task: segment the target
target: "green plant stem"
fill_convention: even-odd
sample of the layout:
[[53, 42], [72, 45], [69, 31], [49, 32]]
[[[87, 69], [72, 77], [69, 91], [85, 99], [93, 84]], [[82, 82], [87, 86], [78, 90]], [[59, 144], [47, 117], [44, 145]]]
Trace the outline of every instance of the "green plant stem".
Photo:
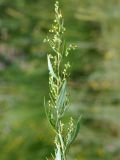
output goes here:
[[50, 91], [49, 96], [50, 94], [50, 99], [48, 102], [48, 112], [46, 108], [46, 111], [48, 119], [56, 134], [55, 139], [56, 148], [55, 151], [55, 160], [67, 160], [66, 155], [67, 146], [69, 146], [75, 138], [77, 134], [78, 130], [78, 126], [76, 127], [73, 126], [73, 122], [71, 121], [70, 121], [67, 133], [64, 133], [64, 124], [62, 121], [62, 119], [68, 105], [67, 88], [66, 90], [67, 80], [68, 75], [69, 77], [68, 70], [70, 66], [68, 61], [65, 65], [62, 61], [63, 56], [66, 57], [70, 54], [69, 53], [70, 50], [76, 48], [73, 45], [67, 46], [65, 41], [64, 38], [64, 33], [65, 29], [63, 25], [63, 20], [61, 12], [59, 9], [59, 4], [60, 3], [56, 2], [55, 7], [55, 17], [54, 24], [51, 29], [50, 32], [54, 34], [52, 38], [50, 40], [49, 38], [45, 39], [45, 42], [48, 42], [49, 45], [54, 53], [55, 54], [49, 54], [48, 57], [49, 80], [49, 85]]

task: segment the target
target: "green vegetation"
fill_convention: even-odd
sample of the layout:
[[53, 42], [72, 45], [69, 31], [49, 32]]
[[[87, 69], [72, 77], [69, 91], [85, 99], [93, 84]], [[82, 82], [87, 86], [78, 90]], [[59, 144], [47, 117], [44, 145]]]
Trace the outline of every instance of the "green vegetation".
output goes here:
[[[65, 20], [66, 31], [65, 38], [69, 43], [77, 44], [78, 48], [69, 55], [68, 59], [71, 63], [70, 73], [71, 71], [70, 79], [68, 79], [68, 86], [70, 94], [70, 106], [64, 121], [67, 122], [72, 114], [75, 119], [82, 113], [84, 116], [81, 129], [76, 140], [70, 148], [68, 155], [68, 160], [120, 160], [120, 145], [119, 141], [120, 137], [120, 84], [120, 76], [119, 71], [120, 65], [119, 61], [120, 57], [120, 23], [119, 19], [120, 15], [120, 4], [119, 0], [73, 0], [60, 1], [61, 6]], [[43, 0], [45, 1], [37, 0], [1, 0], [0, 3], [0, 160], [29, 160], [38, 159], [42, 160], [46, 157], [51, 158], [51, 152], [54, 156], [54, 147], [53, 142], [55, 134], [51, 130], [46, 118], [43, 101], [44, 97], [49, 98], [48, 83], [48, 73], [46, 57], [50, 52], [48, 47], [43, 44], [43, 40], [48, 32], [54, 16], [53, 7], [55, 1]]]
[[70, 53], [70, 51], [75, 49], [76, 47], [77, 46], [71, 44], [68, 46], [64, 38], [64, 34], [65, 30], [64, 23], [61, 11], [59, 8], [59, 3], [60, 2], [56, 1], [55, 6], [55, 18], [54, 23], [51, 30], [48, 31], [52, 33], [53, 33], [53, 37], [49, 39], [48, 37], [43, 41], [47, 42], [54, 53], [55, 54], [50, 54], [47, 56], [48, 60], [49, 78], [49, 85], [50, 91], [49, 95], [50, 99], [48, 102], [48, 106], [47, 108], [45, 103], [46, 111], [46, 113], [48, 120], [52, 127], [52, 128], [56, 135], [55, 136], [55, 146], [56, 144], [55, 152], [55, 156], [53, 156], [53, 159], [58, 160], [66, 160], [66, 153], [68, 149], [71, 144], [75, 139], [79, 131], [80, 127], [80, 117], [76, 125], [73, 122], [72, 116], [69, 123], [68, 125], [67, 123], [67, 132], [65, 135], [65, 125], [63, 121], [63, 117], [67, 114], [65, 114], [69, 104], [69, 99], [67, 91], [67, 77], [69, 77], [69, 75], [68, 71], [70, 67], [70, 63], [69, 62], [63, 63], [64, 59], [66, 59]]

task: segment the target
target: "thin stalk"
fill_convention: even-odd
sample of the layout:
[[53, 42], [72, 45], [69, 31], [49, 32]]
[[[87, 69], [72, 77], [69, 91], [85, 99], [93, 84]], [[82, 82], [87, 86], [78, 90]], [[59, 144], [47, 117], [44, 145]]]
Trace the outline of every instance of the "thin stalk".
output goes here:
[[67, 133], [65, 135], [63, 131], [64, 130], [65, 126], [62, 119], [68, 105], [68, 99], [66, 86], [67, 84], [67, 77], [69, 76], [68, 71], [70, 66], [69, 62], [65, 63], [65, 64], [62, 62], [63, 56], [67, 58], [71, 49], [75, 49], [75, 46], [71, 45], [67, 46], [65, 41], [64, 39], [64, 35], [65, 29], [63, 25], [63, 20], [61, 12], [59, 9], [59, 4], [57, 1], [55, 4], [55, 18], [53, 26], [52, 24], [52, 28], [50, 31], [53, 35], [53, 37], [49, 39], [49, 38], [44, 39], [46, 43], [47, 41], [49, 45], [54, 53], [55, 54], [49, 54], [48, 57], [49, 80], [49, 85], [50, 91], [49, 95], [50, 99], [48, 105], [48, 112], [46, 108], [46, 112], [48, 113], [48, 119], [56, 134], [55, 139], [56, 148], [55, 151], [55, 160], [67, 160], [66, 155], [67, 146], [69, 146], [75, 138], [78, 131], [78, 126], [76, 127], [74, 126], [72, 121], [70, 121]]

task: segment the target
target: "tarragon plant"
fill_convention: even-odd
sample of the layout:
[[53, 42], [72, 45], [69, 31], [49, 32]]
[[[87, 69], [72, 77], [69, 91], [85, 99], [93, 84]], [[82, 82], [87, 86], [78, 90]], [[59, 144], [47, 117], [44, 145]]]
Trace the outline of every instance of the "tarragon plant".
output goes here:
[[80, 119], [79, 117], [76, 126], [73, 122], [73, 120], [70, 116], [70, 121], [66, 127], [64, 123], [63, 122], [63, 118], [65, 114], [69, 104], [69, 101], [67, 89], [67, 79], [69, 76], [69, 72], [70, 64], [69, 62], [65, 63], [64, 60], [68, 57], [71, 50], [76, 48], [76, 46], [71, 44], [68, 45], [64, 39], [64, 34], [65, 30], [63, 18], [61, 12], [59, 8], [59, 4], [57, 1], [55, 4], [55, 19], [53, 23], [52, 28], [48, 31], [51, 32], [51, 36], [49, 39], [48, 37], [43, 41], [47, 42], [52, 50], [52, 54], [48, 54], [47, 56], [49, 73], [49, 87], [50, 91], [49, 95], [50, 99], [49, 98], [48, 105], [44, 108], [46, 108], [46, 113], [48, 120], [50, 123], [56, 135], [55, 138], [55, 154], [53, 157], [54, 160], [66, 160], [66, 153], [70, 145], [75, 139], [78, 133], [80, 126]]

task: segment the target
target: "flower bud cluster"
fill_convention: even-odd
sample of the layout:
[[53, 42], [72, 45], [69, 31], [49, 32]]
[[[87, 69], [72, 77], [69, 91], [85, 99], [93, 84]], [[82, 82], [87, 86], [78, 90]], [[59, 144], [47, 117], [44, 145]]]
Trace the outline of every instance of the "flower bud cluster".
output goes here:
[[67, 77], [68, 77], [69, 74], [68, 71], [70, 67], [70, 63], [68, 61], [64, 66], [63, 73], [62, 71], [64, 79]]
[[74, 44], [70, 44], [66, 49], [65, 56], [67, 57], [69, 54], [71, 50], [75, 50], [77, 47], [78, 46]]

